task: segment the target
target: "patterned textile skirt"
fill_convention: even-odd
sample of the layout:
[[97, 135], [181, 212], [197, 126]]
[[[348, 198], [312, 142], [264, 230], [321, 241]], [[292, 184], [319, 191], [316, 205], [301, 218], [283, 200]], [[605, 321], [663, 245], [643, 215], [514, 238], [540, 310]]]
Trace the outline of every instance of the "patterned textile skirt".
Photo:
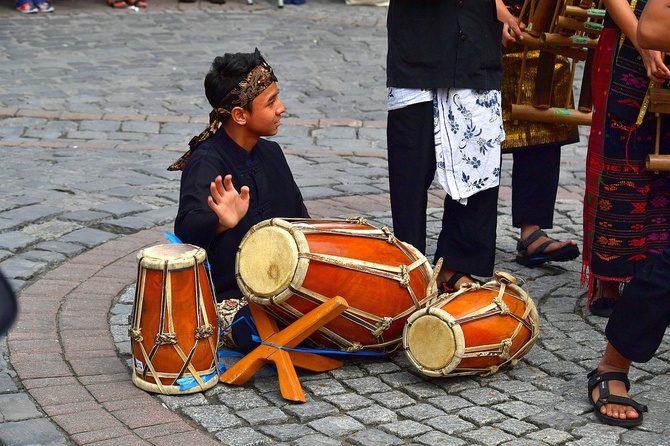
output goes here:
[[[586, 162], [586, 187], [584, 203], [584, 238], [582, 282], [589, 281], [589, 306], [592, 294], [594, 279], [626, 283], [643, 266], [661, 252], [667, 244], [670, 225], [670, 176], [668, 172], [654, 173], [645, 169], [646, 155], [654, 152], [656, 125], [654, 113], [640, 113], [641, 108], [646, 112], [645, 98], [649, 83], [641, 57], [627, 38], [621, 47], [619, 29], [605, 28], [600, 38], [594, 63], [593, 82], [594, 111]], [[661, 152], [670, 153], [670, 115], [663, 115], [661, 127]]]

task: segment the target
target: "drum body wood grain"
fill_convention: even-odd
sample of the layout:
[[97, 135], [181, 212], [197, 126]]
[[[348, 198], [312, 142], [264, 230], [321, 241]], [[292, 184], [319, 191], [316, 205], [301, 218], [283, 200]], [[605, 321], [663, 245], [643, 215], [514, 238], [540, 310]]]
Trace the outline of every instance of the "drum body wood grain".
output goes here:
[[237, 281], [247, 299], [265, 306], [266, 310], [285, 323], [290, 323], [327, 300], [339, 295], [346, 299], [350, 308], [307, 339], [319, 347], [353, 352], [365, 349], [392, 353], [399, 347], [406, 318], [424, 305], [431, 295], [436, 296], [436, 286], [431, 282], [432, 268], [423, 255], [413, 247], [398, 240], [385, 228], [377, 228], [362, 220], [294, 220], [272, 219], [260, 223], [251, 229], [241, 243], [237, 256]]
[[206, 256], [204, 249], [189, 244], [166, 244], [146, 248], [138, 253], [138, 276], [135, 300], [129, 322], [129, 329], [133, 358], [133, 381], [138, 387], [151, 392], [174, 395], [203, 391], [214, 386], [218, 381], [216, 351], [218, 331], [214, 292], [209, 271], [205, 268]]
[[434, 377], [470, 375], [490, 375], [506, 364], [512, 366], [533, 347], [539, 332], [539, 321], [536, 307], [523, 289], [513, 284], [517, 280], [508, 274], [497, 272], [495, 280], [482, 285], [474, 284], [451, 294], [443, 294], [425, 308], [416, 312], [409, 317], [403, 335], [403, 343], [408, 359], [423, 374]]

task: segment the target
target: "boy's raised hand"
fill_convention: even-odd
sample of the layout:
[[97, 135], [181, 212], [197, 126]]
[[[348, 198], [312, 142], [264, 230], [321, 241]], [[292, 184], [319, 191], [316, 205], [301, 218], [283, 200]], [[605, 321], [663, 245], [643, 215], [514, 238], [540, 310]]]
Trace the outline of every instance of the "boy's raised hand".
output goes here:
[[249, 188], [245, 185], [241, 189], [239, 194], [232, 184], [232, 177], [229, 173], [224, 179], [218, 175], [210, 185], [210, 195], [208, 198], [208, 205], [217, 215], [219, 222], [217, 229], [218, 234], [235, 227], [246, 214], [249, 207]]

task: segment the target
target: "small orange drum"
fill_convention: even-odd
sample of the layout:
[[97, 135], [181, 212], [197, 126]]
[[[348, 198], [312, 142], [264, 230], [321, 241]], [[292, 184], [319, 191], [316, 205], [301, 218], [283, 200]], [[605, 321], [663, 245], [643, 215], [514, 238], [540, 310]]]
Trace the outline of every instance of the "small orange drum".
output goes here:
[[363, 350], [381, 351], [390, 354], [400, 347], [403, 329], [408, 316], [425, 305], [430, 298], [437, 295], [432, 269], [425, 257], [414, 247], [398, 240], [385, 228], [378, 228], [369, 224], [363, 219], [333, 220], [294, 220], [273, 219], [262, 222], [253, 227], [242, 240], [237, 254], [236, 271], [238, 285], [247, 299], [263, 306], [278, 319], [288, 324], [333, 297], [340, 296], [346, 299], [350, 308], [308, 338], [315, 346], [353, 352]]
[[456, 292], [442, 295], [422, 309], [409, 316], [403, 335], [403, 343], [408, 359], [422, 374], [434, 377], [472, 375], [486, 376], [495, 373], [501, 366], [508, 365], [512, 366], [532, 348], [539, 334], [539, 321], [536, 307], [523, 289], [514, 284], [517, 280], [507, 273], [497, 272], [495, 280], [482, 285], [476, 284], [466, 285]]
[[129, 334], [131, 341], [133, 364], [132, 381], [138, 387], [147, 391], [170, 395], [194, 393], [206, 390], [218, 383], [217, 357], [216, 353], [218, 330], [213, 284], [209, 272], [205, 267], [206, 254], [204, 249], [189, 244], [163, 244], [144, 249], [138, 253], [138, 275], [135, 299], [129, 322]]

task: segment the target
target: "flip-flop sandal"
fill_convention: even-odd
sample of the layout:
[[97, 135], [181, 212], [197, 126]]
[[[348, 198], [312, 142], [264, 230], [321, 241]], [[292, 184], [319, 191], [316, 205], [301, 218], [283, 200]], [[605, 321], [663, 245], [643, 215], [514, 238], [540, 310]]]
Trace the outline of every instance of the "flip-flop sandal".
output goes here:
[[548, 237], [544, 231], [538, 229], [532, 233], [523, 241], [519, 240], [517, 244], [518, 255], [516, 257], [516, 262], [524, 266], [531, 267], [539, 266], [550, 261], [567, 261], [572, 260], [579, 256], [579, 248], [575, 245], [567, 245], [552, 251], [545, 252], [547, 247], [553, 243], [558, 242], [558, 240], [549, 238], [549, 240], [543, 243], [531, 254], [528, 253], [528, 246], [541, 237]]
[[[588, 379], [588, 397], [594, 409], [594, 413], [597, 418], [604, 423], [609, 425], [629, 428], [639, 426], [643, 421], [643, 412], [647, 412], [647, 406], [638, 403], [634, 400], [630, 398], [615, 395], [611, 395], [609, 389], [609, 381], [620, 381], [624, 383], [627, 391], [630, 389], [630, 383], [626, 374], [621, 372], [611, 372], [600, 374], [599, 375], [596, 368], [587, 375]], [[607, 404], [617, 404], [629, 406], [636, 410], [639, 416], [637, 419], [620, 419], [609, 416], [600, 412], [600, 409]], [[599, 397], [597, 401], [592, 400], [592, 392], [596, 386], [599, 390]]]

